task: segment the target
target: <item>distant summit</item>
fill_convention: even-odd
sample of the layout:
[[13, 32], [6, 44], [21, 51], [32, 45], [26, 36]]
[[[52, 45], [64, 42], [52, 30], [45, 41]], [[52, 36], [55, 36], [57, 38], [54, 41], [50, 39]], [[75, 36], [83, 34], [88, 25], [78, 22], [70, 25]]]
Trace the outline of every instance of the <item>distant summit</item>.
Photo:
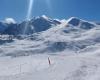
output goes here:
[[67, 24], [74, 26], [76, 26], [83, 29], [90, 29], [96, 26], [96, 23], [83, 20], [76, 17], [72, 17], [67, 20]]
[[75, 17], [72, 17], [67, 20], [68, 24], [70, 24], [74, 26], [78, 26], [80, 24], [81, 20], [80, 19]]
[[[62, 24], [63, 26], [64, 22], [63, 24], [62, 20], [52, 19], [44, 15], [40, 16], [41, 17], [37, 16], [39, 17], [34, 17], [30, 20], [26, 21], [24, 21], [20, 23], [15, 22], [14, 19], [10, 18], [9, 18], [5, 20], [7, 22], [2, 21], [1, 23], [0, 21], [0, 33], [2, 34], [15, 35], [19, 35], [23, 34], [26, 24], [28, 23], [28, 25], [26, 26], [28, 26], [26, 30], [25, 34], [31, 34], [39, 32], [45, 31], [51, 28]], [[97, 24], [96, 23], [83, 20], [76, 17], [72, 17], [67, 20], [64, 20], [67, 25], [65, 26], [73, 27], [77, 27], [83, 29], [90, 29], [96, 26]]]

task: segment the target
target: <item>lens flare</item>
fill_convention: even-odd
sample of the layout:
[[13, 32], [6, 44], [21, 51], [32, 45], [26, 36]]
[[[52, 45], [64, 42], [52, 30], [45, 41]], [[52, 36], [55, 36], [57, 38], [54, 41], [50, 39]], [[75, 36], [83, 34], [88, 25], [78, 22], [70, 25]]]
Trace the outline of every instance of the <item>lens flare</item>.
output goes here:
[[31, 17], [33, 4], [34, 4], [34, 0], [29, 0], [29, 5], [27, 15], [27, 19], [30, 19]]
[[[26, 18], [28, 21], [31, 17], [33, 7], [34, 1], [35, 0], [29, 0], [29, 4], [27, 14]], [[24, 36], [27, 32], [27, 30], [29, 23], [30, 22], [26, 22], [25, 27], [23, 32]]]

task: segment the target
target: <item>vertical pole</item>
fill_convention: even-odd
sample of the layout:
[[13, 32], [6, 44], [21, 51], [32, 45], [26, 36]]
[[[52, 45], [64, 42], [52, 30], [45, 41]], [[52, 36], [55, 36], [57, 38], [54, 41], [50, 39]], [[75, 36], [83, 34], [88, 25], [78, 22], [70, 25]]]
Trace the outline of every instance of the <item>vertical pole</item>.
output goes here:
[[51, 62], [49, 57], [48, 56], [48, 62], [50, 66], [51, 64]]

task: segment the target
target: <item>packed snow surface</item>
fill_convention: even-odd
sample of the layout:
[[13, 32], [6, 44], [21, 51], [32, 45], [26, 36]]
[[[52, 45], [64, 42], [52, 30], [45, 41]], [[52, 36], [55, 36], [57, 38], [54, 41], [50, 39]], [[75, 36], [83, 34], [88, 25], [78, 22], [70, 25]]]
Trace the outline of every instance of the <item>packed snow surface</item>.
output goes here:
[[[9, 57], [2, 57], [0, 60], [0, 80], [100, 80], [99, 73], [100, 75], [100, 59], [99, 57], [95, 57], [88, 55], [75, 55], [71, 56], [61, 55], [47, 55], [41, 54], [43, 55], [36, 55], [24, 57], [13, 58]], [[49, 57], [51, 61], [51, 65], [49, 65], [48, 61], [48, 57]]]

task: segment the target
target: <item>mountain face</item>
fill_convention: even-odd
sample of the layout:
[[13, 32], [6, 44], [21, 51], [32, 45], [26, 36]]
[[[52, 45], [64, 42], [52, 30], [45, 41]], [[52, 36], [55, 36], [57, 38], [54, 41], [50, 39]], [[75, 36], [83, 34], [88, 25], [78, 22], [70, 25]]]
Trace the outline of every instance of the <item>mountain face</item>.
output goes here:
[[69, 19], [67, 20], [69, 21], [67, 21], [69, 25], [76, 26], [82, 29], [90, 29], [96, 26], [96, 24], [92, 22], [90, 22], [76, 18], [77, 17], [73, 17]]
[[[11, 23], [9, 24], [1, 22], [0, 26], [1, 28], [0, 34], [1, 33], [3, 34], [14, 35], [14, 38], [15, 42], [11, 41], [8, 43], [13, 42], [13, 44], [8, 45], [6, 49], [8, 50], [6, 53], [4, 48], [1, 48], [1, 52], [6, 54], [2, 54], [2, 55], [13, 56], [20, 56], [32, 54], [39, 53], [53, 53], [62, 52], [66, 50], [71, 51], [75, 53], [79, 52], [83, 52], [88, 49], [86, 48], [89, 47], [93, 45], [96, 45], [100, 43], [100, 36], [97, 34], [100, 34], [100, 27], [96, 23], [87, 21], [73, 17], [67, 20], [62, 20], [52, 19], [45, 16], [40, 16], [42, 17], [35, 17], [30, 20], [21, 22], [22, 23]], [[1, 40], [2, 44], [2, 45], [6, 43], [8, 41], [4, 40], [6, 41]], [[17, 42], [16, 39], [19, 40], [21, 39], [22, 41], [21, 43]], [[19, 45], [20, 46], [20, 50], [18, 47]], [[25, 38], [23, 38], [24, 34], [25, 36]], [[10, 51], [10, 53], [9, 50], [11, 48], [12, 48]], [[16, 53], [13, 51], [16, 50]], [[4, 29], [2, 29], [3, 26]], [[12, 47], [9, 46], [13, 46], [13, 48]], [[17, 49], [15, 48], [18, 48], [18, 51]], [[17, 54], [17, 53], [21, 53], [19, 54]]]
[[[27, 35], [39, 32], [45, 31], [55, 26], [60, 25], [62, 24], [63, 26], [63, 24], [61, 20], [52, 19], [45, 16], [40, 16], [42, 17], [35, 17], [28, 21], [24, 21], [20, 23], [12, 23], [8, 24], [3, 22], [0, 22], [0, 33], [4, 34], [13, 35], [20, 35], [24, 33], [25, 34], [29, 34]], [[67, 20], [66, 21], [65, 23], [67, 24], [64, 26], [71, 27], [75, 27], [87, 30], [87, 29], [91, 29], [96, 26], [96, 24], [92, 22], [90, 22], [83, 20], [73, 17]]]
[[53, 26], [57, 26], [55, 25], [62, 24], [60, 22], [52, 19], [47, 18], [43, 16], [42, 17], [38, 17], [31, 20], [31, 25], [35, 26], [34, 27], [35, 32], [39, 32], [44, 31], [52, 27]]
[[4, 32], [4, 31], [8, 26], [6, 23], [0, 22], [0, 33]]
[[8, 25], [4, 24], [1, 22], [0, 26], [2, 26], [0, 28], [3, 28], [1, 29], [0, 30], [1, 30], [0, 33], [3, 32], [3, 34], [16, 35], [20, 35], [24, 33], [25, 34], [32, 34], [36, 32], [39, 32], [44, 31], [54, 26], [61, 24], [61, 22], [53, 19], [51, 19], [45, 16], [40, 16], [42, 17], [35, 17], [32, 19], [28, 21], [24, 21], [20, 23], [13, 23], [15, 24], [12, 23]]

